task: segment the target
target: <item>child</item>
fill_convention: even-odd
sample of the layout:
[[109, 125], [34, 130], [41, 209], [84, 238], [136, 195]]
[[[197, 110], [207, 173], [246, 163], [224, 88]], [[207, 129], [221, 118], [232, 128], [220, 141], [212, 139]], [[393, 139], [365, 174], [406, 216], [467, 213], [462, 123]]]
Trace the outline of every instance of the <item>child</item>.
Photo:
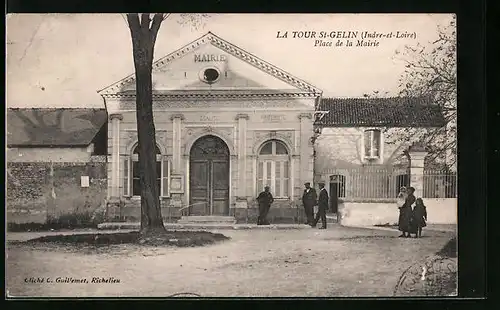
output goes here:
[[413, 230], [416, 235], [415, 238], [421, 238], [422, 228], [426, 226], [427, 216], [426, 208], [423, 202], [422, 198], [418, 198], [417, 200], [416, 198], [416, 204], [413, 210], [412, 225], [414, 229]]
[[403, 207], [404, 204], [407, 197], [406, 187], [402, 186], [404, 187], [401, 187], [399, 193], [397, 197], [397, 207], [399, 208]]

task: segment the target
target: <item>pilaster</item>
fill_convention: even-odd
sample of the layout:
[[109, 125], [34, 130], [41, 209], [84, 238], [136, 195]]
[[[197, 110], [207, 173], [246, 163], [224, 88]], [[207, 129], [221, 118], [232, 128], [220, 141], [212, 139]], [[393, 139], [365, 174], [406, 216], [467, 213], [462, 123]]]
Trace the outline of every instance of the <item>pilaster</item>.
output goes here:
[[310, 140], [313, 134], [312, 119], [313, 117], [311, 113], [300, 113], [298, 116], [300, 123], [300, 152], [299, 150], [300, 157], [299, 161], [300, 173], [299, 177], [300, 177], [301, 182], [310, 181], [308, 182], [313, 182], [312, 178], [313, 178], [312, 172], [309, 168], [310, 155], [312, 152], [312, 146]]
[[250, 117], [246, 114], [239, 114], [235, 117], [238, 123], [238, 183], [238, 189], [236, 194], [237, 200], [236, 204], [238, 204], [238, 199], [242, 200], [243, 198], [246, 202], [246, 185], [247, 163], [247, 121]]
[[182, 126], [182, 121], [185, 119], [183, 114], [175, 114], [171, 116], [173, 126], [173, 133], [172, 137], [173, 141], [173, 155], [172, 157], [173, 165], [172, 169], [174, 174], [179, 174], [181, 170], [181, 148]]
[[120, 165], [120, 123], [123, 119], [123, 116], [120, 114], [111, 114], [110, 117], [112, 129], [112, 144], [111, 167], [111, 189], [110, 200], [115, 201], [119, 200], [120, 196], [119, 190], [120, 178]]

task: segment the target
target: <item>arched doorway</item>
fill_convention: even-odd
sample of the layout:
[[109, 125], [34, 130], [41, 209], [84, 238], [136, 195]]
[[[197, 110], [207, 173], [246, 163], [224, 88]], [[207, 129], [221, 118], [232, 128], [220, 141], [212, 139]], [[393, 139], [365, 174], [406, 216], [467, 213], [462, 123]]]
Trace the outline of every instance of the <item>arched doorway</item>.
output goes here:
[[190, 202], [189, 215], [229, 215], [229, 165], [230, 159], [229, 150], [225, 142], [221, 139], [212, 135], [207, 135], [196, 140], [190, 151], [190, 178], [189, 182], [190, 186]]

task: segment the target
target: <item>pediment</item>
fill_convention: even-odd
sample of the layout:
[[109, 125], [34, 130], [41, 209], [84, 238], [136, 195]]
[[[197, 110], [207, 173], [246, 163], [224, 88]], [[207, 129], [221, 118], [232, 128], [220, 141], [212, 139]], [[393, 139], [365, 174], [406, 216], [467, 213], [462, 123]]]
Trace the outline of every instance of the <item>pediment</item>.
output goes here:
[[[309, 84], [229, 43], [209, 32], [201, 38], [166, 56], [153, 63], [153, 89], [154, 93], [193, 92], [217, 91], [256, 93], [296, 93], [318, 95], [321, 91]], [[126, 78], [100, 91], [100, 95], [127, 94], [135, 94], [135, 76], [132, 74]], [[214, 82], [209, 80], [215, 78]]]

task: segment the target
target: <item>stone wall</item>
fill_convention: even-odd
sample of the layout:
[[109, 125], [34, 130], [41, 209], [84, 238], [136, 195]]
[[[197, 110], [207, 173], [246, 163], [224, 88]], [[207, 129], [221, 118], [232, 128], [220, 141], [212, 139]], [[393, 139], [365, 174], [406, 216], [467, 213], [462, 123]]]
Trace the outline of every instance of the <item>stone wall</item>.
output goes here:
[[[344, 226], [369, 226], [389, 224], [395, 224], [398, 222], [399, 212], [395, 201], [382, 201], [356, 202], [343, 202], [339, 204], [339, 223]], [[429, 224], [457, 224], [457, 198], [451, 198], [437, 199], [429, 198], [424, 198], [424, 203], [427, 209]]]
[[[44, 223], [48, 217], [58, 217], [62, 215], [92, 213], [103, 204], [106, 197], [107, 180], [106, 175], [106, 162], [70, 163], [24, 162], [7, 162], [7, 222], [18, 223], [24, 223], [31, 222]], [[89, 176], [89, 187], [81, 187], [81, 176]]]

